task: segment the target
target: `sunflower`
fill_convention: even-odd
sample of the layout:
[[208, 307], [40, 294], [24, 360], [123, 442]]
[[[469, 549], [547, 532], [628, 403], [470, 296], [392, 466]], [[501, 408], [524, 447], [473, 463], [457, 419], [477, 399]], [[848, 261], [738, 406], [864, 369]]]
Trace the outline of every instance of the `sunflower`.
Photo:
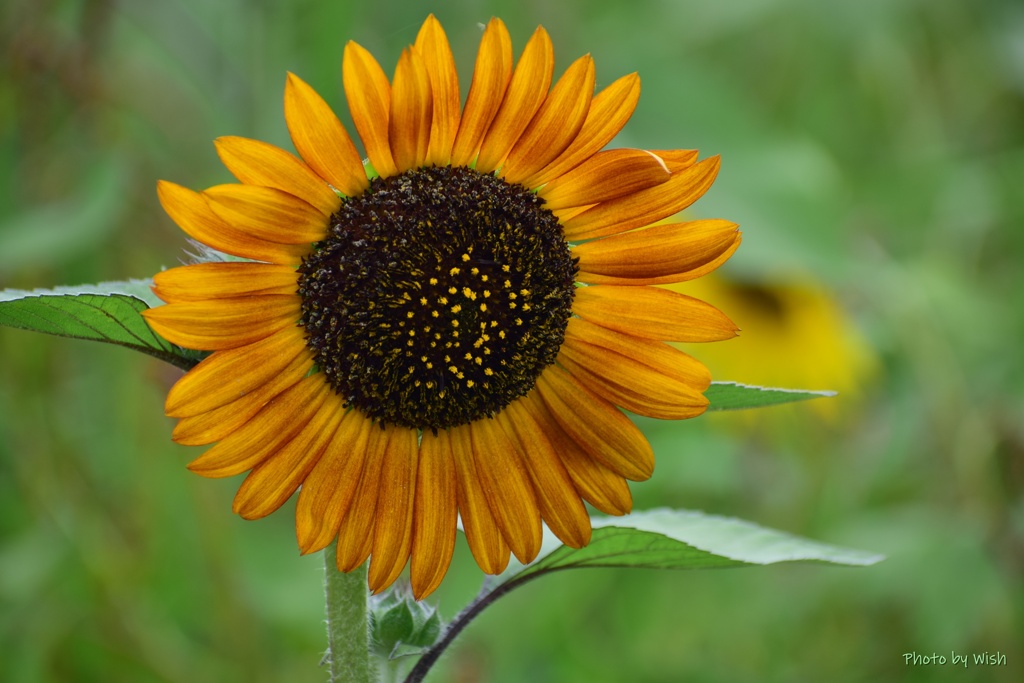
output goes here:
[[733, 337], [737, 330], [724, 314], [704, 302], [650, 285], [687, 281], [714, 270], [734, 252], [740, 240], [736, 225], [722, 219], [651, 225], [693, 204], [714, 181], [720, 162], [688, 150], [603, 149], [630, 118], [640, 94], [637, 74], [625, 75], [594, 95], [595, 71], [591, 56], [578, 58], [552, 86], [553, 48], [545, 29], [537, 28], [514, 67], [509, 31], [495, 18], [484, 30], [464, 108], [448, 39], [432, 14], [399, 59], [391, 82], [369, 52], [352, 41], [344, 48], [344, 92], [367, 162], [327, 103], [297, 75], [287, 75], [284, 114], [297, 156], [264, 142], [232, 136], [216, 140], [218, 155], [239, 182], [196, 192], [163, 180], [157, 190], [165, 211], [192, 239], [243, 260], [191, 264], [156, 274], [153, 291], [167, 304], [144, 312], [151, 327], [176, 345], [214, 352], [178, 381], [167, 396], [166, 414], [179, 419], [172, 438], [183, 445], [216, 444], [188, 466], [203, 477], [227, 477], [247, 472], [232, 506], [246, 520], [268, 516], [299, 490], [296, 512], [297, 543], [304, 554], [337, 543], [338, 569], [349, 572], [369, 559], [368, 582], [374, 592], [388, 587], [409, 563], [413, 593], [420, 599], [436, 589], [450, 564], [460, 517], [472, 555], [487, 574], [503, 572], [512, 554], [525, 564], [540, 552], [543, 520], [563, 543], [578, 548], [590, 542], [591, 526], [585, 502], [610, 515], [627, 514], [633, 504], [627, 482], [650, 477], [655, 461], [647, 440], [621, 409], [664, 419], [690, 418], [704, 412], [710, 375], [703, 365], [665, 341], [709, 341]]

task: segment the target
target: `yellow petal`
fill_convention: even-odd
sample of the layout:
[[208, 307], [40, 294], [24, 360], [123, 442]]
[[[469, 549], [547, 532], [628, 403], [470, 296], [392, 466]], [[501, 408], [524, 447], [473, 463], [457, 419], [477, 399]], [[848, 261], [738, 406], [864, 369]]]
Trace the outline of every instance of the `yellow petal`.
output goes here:
[[214, 212], [226, 222], [260, 239], [283, 244], [310, 244], [326, 238], [328, 227], [328, 218], [320, 211], [305, 201], [285, 192], [267, 187], [237, 184], [229, 184], [212, 187], [203, 192]]
[[172, 439], [177, 443], [184, 445], [203, 445], [222, 440], [246, 424], [270, 401], [283, 392], [296, 384], [306, 376], [313, 365], [313, 353], [304, 349], [281, 370], [267, 381], [244, 395], [230, 402], [208, 411], [179, 419], [172, 433]]
[[576, 60], [558, 81], [531, 122], [509, 153], [500, 174], [508, 183], [518, 183], [535, 173], [561, 154], [576, 137], [583, 125], [588, 113], [593, 95], [595, 74], [593, 58], [587, 55]]
[[491, 509], [476, 471], [469, 425], [463, 425], [449, 430], [451, 440], [456, 474], [458, 508], [466, 538], [474, 558], [484, 573], [499, 574], [507, 567], [510, 556], [510, 549], [499, 528]]
[[291, 325], [255, 343], [233, 349], [218, 351], [207, 357], [178, 381], [169, 391], [165, 404], [166, 415], [173, 417], [185, 417], [209, 411], [234, 401], [270, 381], [298, 356], [307, 350], [302, 327]]
[[384, 453], [377, 507], [375, 515], [383, 521], [374, 526], [372, 551], [368, 575], [368, 583], [371, 590], [376, 594], [390, 586], [403, 570], [409, 558], [412, 539], [412, 519], [416, 486], [416, 476], [418, 457], [417, 430], [398, 428], [389, 440]]
[[311, 86], [294, 74], [289, 73], [286, 82], [284, 107], [286, 121], [293, 144], [306, 163], [322, 178], [339, 191], [348, 196], [357, 196], [367, 189], [368, 181], [360, 156], [346, 130], [330, 107]]
[[566, 238], [572, 240], [588, 239], [626, 231], [655, 222], [686, 208], [704, 194], [714, 181], [719, 168], [719, 157], [715, 156], [704, 160], [679, 173], [674, 173], [670, 179], [665, 183], [602, 203], [563, 223]]
[[258, 519], [273, 513], [292, 496], [312, 469], [334, 435], [345, 412], [340, 398], [332, 393], [293, 439], [254, 468], [240, 486], [233, 503], [233, 511], [245, 519]]
[[342, 519], [346, 516], [354, 498], [365, 462], [371, 431], [378, 428], [357, 409], [347, 411], [341, 424], [314, 468], [306, 478], [302, 485], [296, 507], [296, 533], [300, 551], [305, 554], [320, 550], [336, 539]]
[[276, 397], [264, 406], [255, 417], [188, 465], [189, 469], [203, 476], [213, 478], [233, 476], [254, 467], [291, 440], [305, 426], [324, 403], [331, 390], [321, 375], [317, 374], [303, 379]]
[[245, 262], [207, 262], [177, 267], [155, 274], [153, 290], [163, 301], [170, 303], [232, 297], [277, 294], [295, 294], [297, 290], [296, 271], [292, 266]]
[[430, 126], [430, 138], [426, 165], [444, 166], [449, 164], [455, 138], [458, 131], [460, 118], [460, 95], [458, 77], [454, 60], [447, 38], [439, 21], [430, 13], [420, 30], [413, 47], [423, 61], [429, 76], [432, 95], [432, 122]]
[[343, 83], [351, 114], [370, 161], [380, 176], [385, 178], [398, 174], [389, 142], [389, 119], [391, 108], [391, 89], [386, 76], [377, 62], [366, 49], [351, 40], [345, 47], [343, 59]]
[[[596, 154], [575, 169], [548, 183], [538, 193], [545, 201], [545, 208], [555, 211], [571, 207], [591, 205], [634, 193], [667, 182], [671, 176], [669, 170], [661, 158], [645, 150], [629, 149], [615, 149]], [[563, 215], [559, 215], [560, 221], [572, 222]]]
[[632, 500], [626, 479], [613, 472], [583, 450], [575, 440], [565, 433], [540, 397], [539, 392], [533, 392], [523, 399], [527, 408], [537, 421], [543, 431], [547, 434], [581, 497], [599, 510], [611, 515], [622, 515], [631, 512]]
[[689, 342], [701, 342], [725, 340], [736, 336], [738, 328], [726, 315], [713, 306], [697, 299], [664, 289], [641, 286], [635, 287], [602, 285], [576, 288], [572, 311], [583, 319], [619, 332], [648, 339]]
[[575, 318], [570, 321], [558, 360], [573, 376], [595, 393], [604, 396], [617, 405], [641, 415], [664, 419], [683, 419], [697, 416], [705, 411], [708, 403], [702, 393], [710, 383], [710, 375], [705, 367], [693, 358], [666, 344], [626, 335]]
[[696, 163], [699, 155], [697, 150], [649, 150], [654, 154], [663, 159], [667, 167], [672, 173], [676, 173], [685, 170]]
[[635, 481], [647, 480], [653, 472], [654, 466], [653, 452], [640, 430], [623, 414], [604, 399], [594, 394], [569, 374], [552, 365], [538, 377], [537, 386], [541, 397], [564, 432], [589, 454], [617, 474]]
[[572, 254], [579, 259], [580, 272], [577, 279], [587, 283], [629, 284], [642, 285], [684, 281], [698, 277], [696, 273], [708, 264], [718, 265], [731, 255], [740, 242], [736, 223], [718, 219], [711, 219], [653, 226], [649, 228], [582, 243], [573, 247]]
[[175, 303], [145, 310], [142, 314], [150, 326], [165, 339], [188, 349], [214, 351], [240, 347], [266, 338], [287, 326], [296, 324], [301, 315], [301, 299], [296, 295], [262, 295]]
[[538, 27], [525, 49], [513, 73], [503, 100], [482, 142], [475, 169], [486, 174], [502, 166], [509, 152], [519, 139], [540, 107], [547, 95], [552, 79], [554, 62], [553, 49], [549, 36], [543, 27]]
[[282, 244], [260, 239], [224, 221], [213, 211], [205, 197], [201, 194], [167, 181], [159, 181], [158, 186], [158, 195], [163, 208], [179, 227], [192, 238], [215, 249], [235, 256], [273, 263], [297, 265], [309, 250], [309, 245]]
[[237, 179], [246, 184], [270, 187], [287, 192], [306, 201], [328, 215], [338, 210], [341, 200], [324, 179], [303, 162], [292, 154], [273, 145], [260, 141], [241, 137], [227, 136], [215, 139], [215, 145], [221, 160]]
[[478, 52], [472, 82], [453, 148], [451, 162], [452, 166], [468, 166], [476, 159], [483, 139], [499, 108], [506, 91], [512, 72], [512, 53], [511, 40], [505, 25], [500, 19], [492, 18], [485, 29]]
[[[338, 530], [337, 565], [340, 571], [349, 572], [361, 565], [371, 552], [384, 452], [389, 439], [397, 428], [391, 426], [382, 431], [377, 425], [371, 431], [365, 462], [358, 487], [347, 514], [342, 519]], [[389, 520], [382, 520], [386, 524]]]
[[586, 509], [550, 438], [530, 411], [530, 402], [523, 397], [508, 406], [494, 418], [505, 432], [517, 442], [518, 449], [524, 460], [534, 488], [541, 516], [555, 535], [565, 544], [578, 549], [589, 542], [591, 535], [591, 525]]
[[544, 168], [522, 181], [525, 186], [535, 188], [554, 179], [571, 170], [599, 151], [614, 138], [631, 116], [637, 104], [640, 92], [640, 81], [638, 75], [634, 73], [618, 79], [594, 97], [582, 128], [567, 148]]
[[408, 48], [403, 51], [396, 68], [393, 82], [389, 128], [389, 138], [397, 173], [425, 165], [431, 131], [432, 111], [433, 104], [430, 80], [424, 63], [412, 49]]
[[415, 599], [421, 600], [434, 591], [440, 583], [450, 565], [456, 540], [457, 500], [455, 466], [448, 432], [441, 430], [436, 436], [426, 430], [422, 435], [417, 473], [411, 556], [410, 578]]
[[540, 516], [533, 487], [516, 447], [506, 434], [493, 420], [481, 419], [469, 424], [476, 473], [484, 496], [488, 503], [497, 524], [511, 550], [519, 561], [525, 564], [533, 560], [539, 551], [541, 542], [541, 529]]

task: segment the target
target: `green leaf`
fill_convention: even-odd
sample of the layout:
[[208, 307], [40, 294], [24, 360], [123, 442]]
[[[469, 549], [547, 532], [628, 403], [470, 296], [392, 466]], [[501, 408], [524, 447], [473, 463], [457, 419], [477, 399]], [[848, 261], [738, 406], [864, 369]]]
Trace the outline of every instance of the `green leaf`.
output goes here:
[[73, 287], [63, 287], [50, 290], [0, 290], [0, 325], [66, 337], [112, 343], [146, 353], [186, 370], [195, 366], [205, 354], [179, 347], [163, 339], [149, 327], [140, 313], [150, 307], [146, 301], [158, 302], [149, 290], [149, 281], [134, 280]]
[[837, 393], [833, 391], [812, 391], [762, 387], [732, 382], [713, 382], [704, 394], [710, 402], [709, 411], [737, 410], [742, 409], [763, 407], [826, 397], [833, 397]]
[[498, 599], [527, 582], [555, 571], [588, 567], [619, 567], [673, 569], [701, 569], [765, 565], [793, 561], [809, 561], [851, 566], [864, 566], [874, 564], [884, 559], [881, 555], [824, 544], [766, 528], [741, 520], [710, 515], [699, 512], [663, 508], [631, 514], [621, 518], [592, 518], [593, 533], [590, 543], [584, 548], [576, 549], [561, 545], [545, 527], [544, 543], [537, 559], [525, 566], [512, 561], [505, 573], [486, 582], [481, 594], [451, 621], [438, 642], [426, 651], [406, 679], [406, 683], [419, 683], [444, 650], [470, 621]]
[[635, 513], [622, 518], [596, 518], [591, 521], [594, 529], [590, 544], [580, 550], [558, 545], [527, 566], [509, 570], [502, 578], [521, 580], [539, 574], [562, 569], [585, 567], [635, 567], [669, 569], [690, 569], [772, 564], [789, 561], [812, 561], [861, 566], [873, 564], [883, 559], [880, 555], [823, 544], [733, 518], [719, 517], [698, 512], [663, 508]]

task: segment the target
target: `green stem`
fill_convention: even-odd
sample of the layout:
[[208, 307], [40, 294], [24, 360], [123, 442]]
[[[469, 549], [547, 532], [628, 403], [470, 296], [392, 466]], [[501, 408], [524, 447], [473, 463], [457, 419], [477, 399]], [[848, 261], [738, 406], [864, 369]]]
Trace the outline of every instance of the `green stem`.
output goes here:
[[325, 584], [328, 648], [325, 660], [329, 665], [330, 683], [371, 683], [372, 677], [370, 662], [367, 601], [368, 593], [365, 564], [350, 573], [344, 573], [337, 570], [335, 545], [331, 544], [324, 551]]

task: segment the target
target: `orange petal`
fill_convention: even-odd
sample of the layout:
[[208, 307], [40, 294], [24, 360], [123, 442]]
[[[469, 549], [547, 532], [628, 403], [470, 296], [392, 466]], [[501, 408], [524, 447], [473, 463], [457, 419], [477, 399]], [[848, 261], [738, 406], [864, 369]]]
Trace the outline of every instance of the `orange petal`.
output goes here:
[[163, 207], [168, 214], [190, 237], [217, 250], [240, 257], [280, 264], [298, 265], [309, 250], [309, 244], [298, 245], [277, 243], [258, 238], [222, 220], [213, 210], [204, 195], [167, 181], [159, 181], [158, 186], [158, 196]]
[[565, 150], [580, 131], [588, 113], [593, 95], [595, 76], [594, 63], [589, 54], [575, 61], [558, 81], [531, 122], [509, 153], [500, 174], [508, 183], [519, 183], [548, 164]]
[[485, 29], [478, 52], [472, 82], [453, 148], [451, 162], [452, 166], [469, 166], [478, 155], [483, 138], [500, 106], [512, 74], [512, 53], [511, 40], [505, 25], [500, 19], [492, 18]]
[[165, 404], [166, 415], [173, 417], [184, 417], [209, 411], [234, 401], [270, 381], [306, 349], [303, 328], [296, 326], [288, 326], [275, 334], [249, 345], [213, 353], [182, 377], [169, 391]]
[[460, 95], [458, 77], [454, 60], [447, 38], [439, 21], [430, 13], [420, 30], [414, 44], [415, 51], [420, 55], [429, 76], [432, 96], [432, 122], [430, 126], [430, 139], [426, 161], [427, 165], [444, 166], [450, 163], [454, 141], [459, 128], [460, 114]]
[[640, 91], [640, 81], [638, 75], [634, 73], [618, 79], [594, 97], [583, 126], [570, 145], [554, 160], [538, 172], [520, 182], [527, 187], [534, 188], [550, 181], [571, 170], [599, 151], [614, 138], [631, 116], [636, 106]]
[[383, 521], [374, 525], [372, 553], [368, 574], [368, 583], [371, 590], [376, 594], [390, 586], [403, 570], [409, 558], [412, 539], [412, 520], [414, 500], [416, 489], [416, 475], [418, 456], [418, 433], [415, 429], [398, 428], [389, 440], [383, 456], [383, 463], [376, 511], [375, 515]]
[[297, 289], [296, 272], [292, 266], [245, 262], [207, 262], [172, 268], [155, 274], [153, 292], [168, 304], [219, 298], [275, 294], [295, 294]]
[[169, 341], [189, 349], [214, 351], [239, 347], [261, 340], [288, 326], [296, 324], [301, 315], [301, 299], [296, 295], [266, 295], [173, 303], [143, 311], [143, 317], [156, 332]]
[[425, 165], [431, 131], [432, 111], [433, 102], [429, 75], [423, 62], [410, 47], [403, 51], [397, 65], [393, 81], [389, 129], [389, 140], [398, 173]]
[[391, 109], [391, 89], [386, 76], [378, 63], [366, 49], [351, 40], [344, 49], [343, 62], [343, 83], [351, 114], [370, 161], [379, 175], [384, 178], [396, 175], [397, 171], [389, 141], [389, 117]]
[[421, 600], [434, 591], [446, 573], [452, 558], [456, 537], [457, 511], [456, 476], [451, 443], [448, 432], [441, 430], [436, 436], [426, 430], [422, 435], [417, 473], [411, 556], [410, 578], [415, 598]]
[[296, 507], [296, 533], [300, 551], [305, 554], [317, 551], [325, 547], [337, 537], [341, 521], [347, 514], [355, 496], [365, 462], [371, 431], [378, 428], [357, 409], [347, 411], [343, 421], [314, 468], [306, 478], [302, 485]]
[[307, 424], [328, 398], [331, 390], [321, 375], [317, 374], [303, 379], [277, 396], [263, 407], [255, 417], [188, 465], [189, 469], [202, 476], [214, 478], [234, 476], [254, 467], [291, 440]]
[[177, 443], [184, 445], [203, 445], [222, 440], [246, 424], [270, 401], [283, 392], [296, 384], [306, 376], [313, 365], [313, 353], [304, 349], [287, 365], [265, 383], [258, 386], [249, 392], [228, 403], [208, 411], [179, 419], [172, 433], [172, 439]]
[[571, 251], [579, 260], [578, 281], [589, 283], [628, 284], [642, 285], [684, 281], [701, 276], [703, 267], [712, 263], [716, 267], [730, 256], [738, 245], [740, 234], [735, 223], [718, 219], [712, 219], [653, 226], [647, 229], [616, 235], [576, 245]]
[[568, 221], [562, 223], [567, 239], [573, 240], [588, 239], [626, 231], [655, 222], [686, 208], [704, 194], [714, 181], [719, 168], [719, 157], [715, 156], [704, 160], [679, 173], [675, 174], [665, 183], [599, 204]]
[[726, 315], [713, 306], [697, 299], [664, 289], [641, 286], [635, 287], [602, 285], [576, 288], [572, 311], [586, 320], [619, 332], [649, 339], [691, 342], [701, 342], [725, 340], [736, 336], [738, 328]]
[[[366, 559], [371, 551], [384, 453], [388, 441], [395, 430], [404, 428], [389, 427], [382, 430], [376, 425], [371, 431], [365, 463], [357, 490], [347, 515], [341, 521], [338, 532], [337, 565], [340, 571], [349, 572], [361, 565]], [[382, 520], [386, 524], [389, 520]]]
[[526, 46], [509, 83], [500, 107], [483, 139], [476, 165], [477, 172], [488, 173], [502, 166], [509, 152], [519, 139], [544, 101], [551, 83], [554, 63], [553, 49], [548, 33], [539, 26]]
[[695, 164], [699, 155], [697, 150], [649, 150], [654, 154], [658, 156], [665, 161], [667, 167], [673, 174], [684, 170]]
[[239, 184], [227, 184], [209, 188], [203, 192], [214, 212], [226, 222], [260, 239], [283, 244], [311, 244], [326, 237], [328, 229], [328, 218], [319, 210], [303, 200], [285, 192], [271, 188]]
[[307, 201], [328, 216], [338, 210], [341, 200], [322, 178], [303, 162], [292, 154], [273, 145], [260, 141], [241, 137], [225, 136], [214, 141], [220, 159], [238, 180], [246, 184], [276, 188]]
[[565, 432], [588, 453], [614, 472], [628, 479], [639, 481], [648, 479], [653, 472], [654, 466], [653, 452], [644, 436], [631, 420], [604, 399], [594, 394], [572, 376], [555, 366], [551, 366], [538, 377], [537, 386], [541, 396], [554, 418]]
[[507, 567], [510, 556], [510, 549], [500, 531], [485, 494], [475, 468], [469, 425], [463, 425], [449, 430], [451, 440], [456, 474], [458, 508], [469, 547], [477, 563], [484, 572], [490, 574], [499, 574]]
[[591, 525], [586, 509], [550, 438], [530, 411], [530, 402], [524, 398], [513, 402], [494, 418], [508, 435], [517, 442], [519, 452], [523, 457], [533, 485], [541, 515], [556, 536], [570, 547], [581, 548], [589, 542], [591, 535]]
[[[596, 154], [576, 168], [545, 185], [538, 193], [545, 201], [545, 208], [556, 212], [566, 208], [596, 204], [662, 184], [671, 178], [669, 170], [661, 158], [646, 150], [626, 149], [615, 149]], [[562, 222], [571, 222], [570, 218], [560, 215]]]
[[583, 450], [579, 444], [564, 432], [541, 399], [538, 392], [533, 392], [524, 399], [524, 403], [543, 431], [548, 435], [576, 488], [582, 498], [599, 510], [611, 515], [622, 515], [631, 512], [632, 500], [627, 482], [623, 477], [613, 472]]
[[313, 468], [337, 429], [345, 412], [341, 398], [332, 393], [293, 439], [254, 468], [242, 483], [234, 499], [233, 511], [245, 519], [258, 519], [273, 513], [292, 496]]
[[565, 338], [557, 360], [577, 379], [593, 391], [625, 409], [646, 416], [664, 419], [687, 419], [705, 412], [708, 402], [702, 393], [710, 383], [710, 374], [704, 366], [690, 356], [666, 344], [626, 335], [574, 318], [567, 327]]
[[488, 503], [497, 524], [510, 548], [520, 562], [526, 564], [535, 558], [540, 548], [542, 533], [540, 516], [533, 487], [520, 456], [514, 444], [506, 434], [494, 421], [481, 419], [469, 424], [476, 473], [484, 496]]
[[357, 196], [367, 189], [368, 181], [360, 156], [346, 130], [331, 108], [314, 89], [295, 74], [288, 73], [285, 91], [285, 116], [291, 138], [296, 150], [316, 173], [339, 191], [348, 196]]

